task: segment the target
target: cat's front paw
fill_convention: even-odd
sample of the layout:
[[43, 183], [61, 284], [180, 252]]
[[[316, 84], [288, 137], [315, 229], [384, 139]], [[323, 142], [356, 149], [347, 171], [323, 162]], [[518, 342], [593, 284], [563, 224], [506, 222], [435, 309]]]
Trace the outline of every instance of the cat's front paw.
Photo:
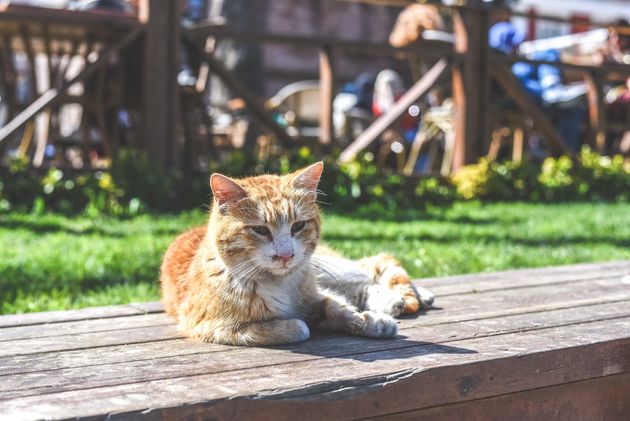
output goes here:
[[360, 314], [364, 321], [360, 333], [363, 336], [374, 338], [392, 338], [396, 336], [398, 328], [394, 319], [390, 316], [386, 314], [378, 314], [370, 311], [366, 311]]

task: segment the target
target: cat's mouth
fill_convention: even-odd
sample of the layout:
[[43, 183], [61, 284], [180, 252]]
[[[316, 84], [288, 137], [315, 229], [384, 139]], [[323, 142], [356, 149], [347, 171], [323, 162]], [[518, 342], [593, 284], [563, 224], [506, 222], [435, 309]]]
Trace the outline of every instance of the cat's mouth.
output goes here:
[[295, 266], [295, 264], [291, 263], [279, 263], [274, 265], [268, 269], [272, 274], [277, 275], [283, 275], [291, 271]]
[[271, 265], [267, 269], [270, 273], [277, 276], [281, 275], [285, 275], [289, 273], [295, 269], [298, 265], [298, 263], [294, 258], [289, 261], [279, 261], [273, 260]]

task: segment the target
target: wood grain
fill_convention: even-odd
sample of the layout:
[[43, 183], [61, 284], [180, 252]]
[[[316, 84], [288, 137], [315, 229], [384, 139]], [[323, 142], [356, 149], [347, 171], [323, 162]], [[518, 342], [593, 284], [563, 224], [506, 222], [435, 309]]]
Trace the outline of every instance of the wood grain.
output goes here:
[[[315, 334], [307, 343], [275, 348], [243, 348], [201, 343], [180, 337], [173, 322], [162, 313], [159, 302], [42, 314], [0, 317], [0, 419], [77, 418], [85, 417], [203, 419], [295, 419], [350, 419], [379, 417], [487, 419], [494, 412], [545, 420], [559, 408], [556, 419], [618, 418], [630, 406], [630, 395], [618, 391], [627, 387], [630, 370], [630, 288], [627, 282], [630, 261], [459, 276], [417, 281], [437, 292], [439, 309], [400, 320], [398, 339], [381, 341], [333, 334]], [[595, 387], [597, 393], [586, 396], [586, 391]]]
[[159, 312], [163, 311], [161, 305], [156, 302], [150, 303], [137, 303], [126, 305], [96, 307], [74, 310], [19, 314], [0, 316], [0, 329], [8, 327], [19, 326], [24, 326], [48, 323], [55, 323], [71, 321], [100, 319], [114, 317], [145, 314]]
[[[451, 343], [448, 348], [438, 344], [416, 346], [400, 350], [369, 353], [359, 358], [328, 358], [277, 365], [261, 370], [256, 369], [231, 371], [153, 381], [137, 378], [137, 382], [123, 385], [90, 388], [88, 378], [82, 389], [24, 397], [0, 401], [0, 416], [28, 412], [29, 417], [89, 416], [114, 412], [132, 412], [136, 415], [149, 409], [155, 412], [162, 408], [179, 407], [183, 403], [204, 402], [206, 416], [221, 419], [226, 418], [228, 413], [239, 418], [255, 415], [260, 419], [299, 412], [307, 419], [320, 419], [341, 414], [340, 409], [351, 403], [354, 418], [406, 411], [470, 399], [477, 399], [630, 371], [630, 340], [627, 336], [630, 318], [583, 324], [538, 331], [464, 340]], [[271, 352], [260, 349], [261, 358]]]
[[461, 403], [384, 416], [372, 419], [383, 420], [429, 420], [434, 421], [463, 419], [472, 421], [494, 419], [499, 416], [503, 419], [539, 419], [575, 421], [605, 420], [610, 421], [626, 421], [630, 412], [630, 402], [627, 397], [630, 389], [630, 373], [621, 374], [511, 394], [479, 400], [468, 401]]
[[[131, 353], [126, 349], [119, 353], [116, 360], [108, 364], [100, 356], [100, 349], [95, 350], [91, 366], [85, 364], [85, 357], [81, 357], [84, 363], [75, 368], [58, 368], [55, 361], [49, 359], [50, 365], [43, 368], [45, 375], [39, 370], [34, 370], [32, 358], [25, 359], [26, 365], [14, 366], [13, 371], [1, 377], [0, 399], [59, 391], [82, 389], [87, 378], [91, 387], [97, 387], [135, 382], [140, 377], [143, 381], [222, 372], [227, 370], [258, 369], [265, 370], [266, 366], [328, 358], [361, 358], [367, 353], [399, 350], [418, 346], [423, 347], [442, 343], [446, 349], [451, 342], [512, 333], [540, 330], [589, 322], [611, 320], [630, 316], [630, 307], [616, 304], [579, 309], [573, 309], [519, 316], [511, 318], [488, 319], [480, 321], [407, 330], [403, 332], [404, 338], [393, 341], [366, 340], [362, 338], [333, 336], [316, 338], [311, 341], [295, 346], [290, 354], [284, 349], [240, 348], [196, 343], [192, 341], [185, 341], [190, 349], [182, 347], [179, 355], [175, 355], [170, 343], [149, 353]], [[0, 359], [0, 373], [9, 371]]]

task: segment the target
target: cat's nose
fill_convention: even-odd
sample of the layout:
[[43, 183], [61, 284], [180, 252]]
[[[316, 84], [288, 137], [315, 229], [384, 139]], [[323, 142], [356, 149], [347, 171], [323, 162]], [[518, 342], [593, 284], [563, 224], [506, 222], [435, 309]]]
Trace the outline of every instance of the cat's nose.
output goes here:
[[274, 256], [274, 259], [282, 260], [283, 263], [286, 264], [294, 257], [294, 253], [288, 253], [286, 254], [279, 254]]

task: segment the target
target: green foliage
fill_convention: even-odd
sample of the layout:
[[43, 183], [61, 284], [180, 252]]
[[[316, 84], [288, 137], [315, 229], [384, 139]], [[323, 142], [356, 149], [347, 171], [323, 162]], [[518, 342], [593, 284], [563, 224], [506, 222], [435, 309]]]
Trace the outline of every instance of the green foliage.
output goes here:
[[567, 156], [545, 159], [542, 166], [529, 162], [516, 163], [511, 161], [503, 162], [491, 162], [483, 158], [477, 164], [464, 167], [450, 178], [458, 193], [463, 199], [476, 199], [496, 201], [533, 200], [538, 201], [543, 200], [549, 202], [586, 200], [607, 201], [628, 201], [630, 197], [630, 166], [624, 163], [623, 157], [618, 155], [611, 158], [599, 155], [588, 148], [584, 148], [575, 161]]
[[68, 214], [83, 211], [91, 214], [105, 212], [116, 215], [123, 215], [126, 211], [121, 204], [122, 192], [113, 179], [110, 173], [99, 171], [92, 173], [78, 174], [67, 174], [58, 169], [52, 168], [43, 174], [29, 167], [27, 162], [22, 159], [14, 159], [0, 179], [0, 211], [31, 211], [38, 214], [48, 211], [60, 212]]
[[141, 203], [143, 207], [158, 210], [164, 210], [169, 208], [168, 203], [175, 201], [175, 191], [174, 187], [177, 176], [176, 172], [166, 170], [160, 163], [150, 160], [146, 153], [126, 149], [120, 151], [111, 168], [111, 177], [121, 189], [123, 201], [128, 202], [135, 199]]
[[[450, 204], [455, 198], [455, 191], [450, 184], [437, 178], [416, 179], [403, 177], [399, 175], [383, 173], [375, 166], [373, 153], [365, 153], [348, 163], [340, 165], [336, 163], [336, 156], [332, 155], [324, 159], [325, 167], [319, 189], [322, 193], [320, 200], [326, 208], [329, 204], [333, 210], [367, 213], [375, 212], [384, 213], [409, 209], [421, 210], [430, 205]], [[241, 152], [234, 152], [225, 160], [220, 163], [216, 162], [211, 165], [211, 170], [237, 177], [264, 173], [285, 174], [299, 169], [320, 160], [308, 147], [302, 147], [278, 157], [270, 158], [262, 162], [249, 162]]]
[[[630, 169], [621, 156], [607, 157], [599, 155], [585, 148], [575, 161], [565, 156], [558, 158], [547, 158], [541, 166], [530, 162], [492, 162], [482, 158], [476, 165], [466, 166], [448, 179], [430, 177], [410, 178], [381, 171], [376, 167], [373, 154], [365, 152], [349, 163], [338, 165], [335, 156], [325, 157], [325, 168], [320, 187], [320, 200], [328, 210], [386, 216], [393, 212], [418, 211], [436, 206], [451, 205], [455, 200], [516, 201], [531, 200], [548, 202], [586, 200], [609, 201], [630, 201]], [[159, 212], [198, 208], [211, 200], [207, 176], [212, 172], [220, 172], [233, 177], [240, 177], [263, 173], [286, 174], [319, 160], [306, 146], [281, 155], [258, 161], [240, 151], [233, 151], [218, 161], [210, 163], [208, 174], [189, 174], [165, 169], [142, 153], [126, 150], [121, 151], [110, 171], [68, 174], [54, 168], [43, 174], [31, 169], [24, 160], [13, 160], [0, 179], [0, 211], [17, 210], [39, 213], [51, 211], [67, 214], [86, 212], [91, 215], [101, 214], [129, 216], [148, 211]]]
[[595, 153], [586, 148], [581, 151], [580, 158], [581, 165], [575, 170], [575, 176], [577, 180], [577, 188], [580, 195], [599, 200], [613, 201], [614, 200], [627, 202], [630, 201], [630, 163], [625, 163], [622, 155], [616, 155], [612, 157], [602, 156]]

